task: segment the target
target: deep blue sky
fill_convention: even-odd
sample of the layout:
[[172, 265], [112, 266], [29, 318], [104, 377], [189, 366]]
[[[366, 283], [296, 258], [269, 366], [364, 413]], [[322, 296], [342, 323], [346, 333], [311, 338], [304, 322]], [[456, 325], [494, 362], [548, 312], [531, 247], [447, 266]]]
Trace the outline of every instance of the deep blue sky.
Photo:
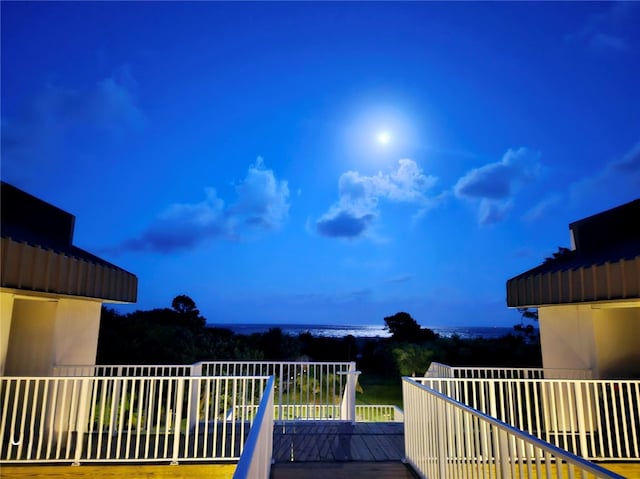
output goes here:
[[[168, 306], [177, 294], [191, 295], [210, 322], [263, 322], [381, 324], [383, 316], [406, 310], [423, 326], [516, 324], [519, 314], [506, 308], [505, 283], [509, 278], [539, 264], [560, 246], [569, 246], [568, 223], [640, 197], [640, 3], [365, 3], [303, 3], [2, 2], [2, 179], [76, 215], [75, 244], [139, 275], [139, 302], [126, 310]], [[377, 141], [381, 131], [390, 135], [387, 145]]]

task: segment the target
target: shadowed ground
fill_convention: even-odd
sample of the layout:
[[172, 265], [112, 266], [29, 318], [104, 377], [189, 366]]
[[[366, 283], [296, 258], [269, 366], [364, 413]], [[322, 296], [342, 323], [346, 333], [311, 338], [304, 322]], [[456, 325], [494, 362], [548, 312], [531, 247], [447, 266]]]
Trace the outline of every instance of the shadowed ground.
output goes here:
[[291, 462], [348, 462], [353, 461], [372, 462], [401, 461], [404, 457], [404, 428], [402, 423], [356, 423], [355, 425], [345, 422], [313, 421], [299, 421], [275, 426], [274, 434], [273, 457], [276, 464]]

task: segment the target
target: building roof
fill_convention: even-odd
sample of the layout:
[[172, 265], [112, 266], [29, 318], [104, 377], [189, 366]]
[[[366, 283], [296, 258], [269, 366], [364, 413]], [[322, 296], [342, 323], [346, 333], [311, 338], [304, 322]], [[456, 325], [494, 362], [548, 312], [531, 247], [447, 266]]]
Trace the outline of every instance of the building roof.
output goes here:
[[507, 306], [512, 307], [535, 307], [545, 305], [640, 299], [640, 198], [631, 202], [575, 222], [569, 225], [573, 249], [562, 249], [540, 265], [507, 281]]
[[0, 186], [1, 202], [1, 267], [0, 286], [4, 288], [60, 295], [81, 296], [116, 302], [135, 302], [137, 297], [137, 280], [136, 276], [115, 265], [73, 245], [74, 216], [3, 181]]

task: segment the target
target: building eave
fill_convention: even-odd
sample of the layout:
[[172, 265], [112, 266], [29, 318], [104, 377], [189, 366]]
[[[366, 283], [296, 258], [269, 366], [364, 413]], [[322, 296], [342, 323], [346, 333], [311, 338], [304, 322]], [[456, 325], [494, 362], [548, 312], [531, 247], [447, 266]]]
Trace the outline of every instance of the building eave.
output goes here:
[[516, 308], [535, 307], [550, 305], [633, 300], [640, 299], [640, 253], [634, 257], [621, 259], [616, 261], [607, 261], [600, 264], [588, 264], [573, 268], [551, 270], [539, 267], [517, 276], [507, 281], [507, 306]]
[[137, 276], [91, 255], [87, 257], [60, 252], [24, 242], [19, 242], [7, 237], [1, 237], [1, 266], [0, 287], [25, 292], [39, 292], [47, 294], [89, 298], [107, 302], [134, 303], [137, 299]]

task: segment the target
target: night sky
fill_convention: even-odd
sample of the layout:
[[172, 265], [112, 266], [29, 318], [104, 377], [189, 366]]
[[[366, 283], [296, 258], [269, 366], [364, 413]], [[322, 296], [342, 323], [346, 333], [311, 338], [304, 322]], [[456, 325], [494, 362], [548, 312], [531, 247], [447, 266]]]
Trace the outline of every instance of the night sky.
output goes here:
[[520, 314], [505, 307], [506, 280], [541, 263], [561, 246], [569, 246], [568, 223], [640, 197], [640, 3], [417, 3], [340, 3], [2, 2], [1, 63], [2, 179], [75, 215], [75, 244], [139, 276], [139, 302], [121, 311], [169, 306], [178, 293], [191, 296], [209, 322], [383, 324], [383, 317], [406, 310], [423, 326], [514, 325]]

